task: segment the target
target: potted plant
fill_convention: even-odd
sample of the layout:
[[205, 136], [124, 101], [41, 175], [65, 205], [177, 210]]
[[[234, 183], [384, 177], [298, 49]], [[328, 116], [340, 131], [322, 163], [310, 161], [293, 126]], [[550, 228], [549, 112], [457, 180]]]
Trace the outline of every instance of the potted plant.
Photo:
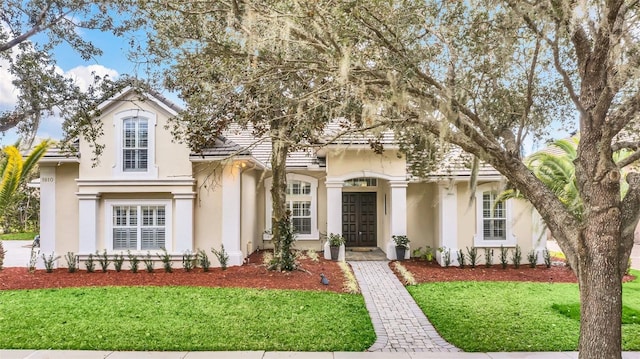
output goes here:
[[410, 241], [406, 235], [393, 235], [392, 238], [395, 244], [396, 250], [396, 259], [399, 260], [403, 260], [405, 257], [406, 251], [409, 247], [407, 245]]
[[340, 246], [344, 244], [345, 240], [343, 236], [339, 234], [330, 233], [328, 238], [332, 260], [338, 260]]

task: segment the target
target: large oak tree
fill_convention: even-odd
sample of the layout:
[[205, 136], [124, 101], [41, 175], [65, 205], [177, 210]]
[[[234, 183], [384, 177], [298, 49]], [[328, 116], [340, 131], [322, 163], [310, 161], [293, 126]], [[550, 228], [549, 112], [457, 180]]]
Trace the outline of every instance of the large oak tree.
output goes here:
[[[31, 140], [37, 130], [42, 117], [56, 113], [62, 117], [70, 117], [102, 92], [102, 79], [97, 78], [88, 91], [82, 91], [73, 80], [63, 75], [57, 65], [54, 51], [59, 45], [64, 45], [82, 59], [87, 60], [102, 54], [102, 49], [86, 37], [86, 31], [97, 30], [119, 35], [138, 26], [126, 13], [132, 9], [133, 1], [123, 0], [94, 1], [72, 0], [35, 0], [31, 1], [5, 0], [0, 3], [0, 71], [10, 75], [17, 97], [17, 103], [12, 108], [0, 109], [0, 134], [12, 129], [17, 129], [20, 134]], [[76, 124], [67, 122], [64, 127], [77, 128]], [[28, 145], [31, 141], [23, 141]]]
[[146, 45], [147, 51], [157, 64], [164, 87], [177, 92], [186, 105], [185, 110], [171, 122], [174, 135], [188, 143], [192, 150], [198, 152], [210, 146], [227, 131], [238, 128], [252, 133], [256, 139], [265, 139], [271, 143], [270, 167], [273, 181], [271, 192], [273, 206], [271, 229], [274, 257], [271, 268], [278, 270], [292, 270], [296, 267], [291, 249], [293, 236], [286, 200], [286, 159], [290, 152], [317, 145], [328, 121], [341, 117], [345, 123], [358, 120], [362, 108], [358, 92], [360, 86], [349, 86], [345, 80], [316, 70], [325, 65], [314, 60], [315, 50], [305, 44], [291, 43], [287, 33], [288, 19], [261, 22], [260, 15], [254, 19], [236, 4], [226, 2], [156, 1], [140, 1], [147, 11], [143, 15], [154, 29]]
[[[179, 86], [187, 101], [201, 93], [214, 111], [208, 118], [221, 115], [217, 108], [229, 105], [214, 89], [216, 81], [230, 75], [244, 79], [226, 92], [246, 96], [242, 101], [248, 103], [285, 95], [292, 73], [304, 73], [305, 78], [324, 79], [335, 84], [330, 90], [355, 94], [363, 105], [361, 122], [366, 126], [412, 127], [421, 143], [450, 142], [493, 166], [534, 205], [561, 246], [579, 280], [581, 307], [580, 358], [621, 358], [621, 282], [631, 250], [640, 209], [640, 175], [632, 171], [621, 179], [621, 169], [640, 158], [639, 143], [634, 137], [640, 102], [638, 37], [640, 33], [638, 0], [579, 1], [567, 0], [519, 1], [476, 0], [464, 1], [418, 0], [312, 0], [252, 1], [230, 0], [226, 1], [159, 1], [166, 11], [157, 14], [157, 23], [167, 20], [158, 49], [168, 55], [184, 56], [186, 48], [195, 58], [180, 72], [194, 76], [187, 91]], [[580, 218], [523, 164], [521, 149], [526, 138], [542, 138], [558, 128], [581, 132], [575, 163], [578, 193], [584, 209]], [[615, 161], [613, 153], [623, 147], [635, 151], [623, 160]], [[324, 92], [304, 91], [304, 103], [320, 99]], [[230, 74], [219, 71], [221, 62], [240, 64]], [[193, 17], [183, 17], [182, 22], [172, 20], [173, 13], [184, 13], [186, 6]], [[260, 96], [244, 91], [243, 83], [254, 84]], [[630, 191], [621, 197], [620, 180], [628, 182]], [[273, 114], [265, 114], [260, 123], [271, 121]], [[202, 127], [192, 127], [188, 132], [199, 132]], [[306, 115], [299, 123], [314, 120]]]

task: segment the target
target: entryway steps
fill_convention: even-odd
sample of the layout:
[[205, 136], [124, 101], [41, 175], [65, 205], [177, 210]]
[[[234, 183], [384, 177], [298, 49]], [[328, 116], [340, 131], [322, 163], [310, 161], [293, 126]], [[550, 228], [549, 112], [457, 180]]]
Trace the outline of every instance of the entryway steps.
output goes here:
[[380, 248], [374, 247], [347, 247], [345, 251], [345, 258], [347, 262], [356, 261], [386, 261], [387, 259], [386, 255]]
[[367, 351], [375, 352], [459, 352], [459, 349], [445, 341], [437, 332], [405, 288], [392, 272], [388, 265], [389, 261], [348, 262], [352, 267], [362, 293], [378, 339]]

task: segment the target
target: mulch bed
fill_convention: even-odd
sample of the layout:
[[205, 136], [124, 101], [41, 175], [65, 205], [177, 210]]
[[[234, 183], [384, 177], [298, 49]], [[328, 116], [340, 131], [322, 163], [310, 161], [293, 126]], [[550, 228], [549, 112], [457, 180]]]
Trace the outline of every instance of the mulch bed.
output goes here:
[[[320, 258], [319, 262], [314, 262], [307, 258], [300, 260], [300, 269], [292, 272], [281, 272], [269, 271], [262, 263], [262, 251], [251, 254], [248, 263], [242, 266], [230, 267], [225, 271], [220, 268], [211, 268], [209, 272], [204, 272], [199, 268], [191, 272], [187, 272], [181, 269], [173, 269], [173, 273], [165, 273], [162, 269], [158, 269], [151, 273], [147, 273], [141, 263], [137, 274], [124, 269], [120, 272], [110, 270], [104, 273], [98, 267], [93, 274], [83, 270], [69, 274], [66, 268], [56, 270], [52, 273], [47, 273], [43, 270], [38, 270], [33, 273], [29, 273], [26, 268], [6, 268], [0, 271], [0, 290], [101, 286], [194, 286], [217, 287], [238, 287], [264, 289], [292, 289], [343, 292], [344, 277], [338, 263]], [[320, 280], [320, 273], [324, 274], [330, 280], [329, 285], [321, 285]], [[129, 268], [125, 260], [125, 268]], [[85, 268], [82, 262], [80, 268]]]
[[[472, 268], [468, 266], [464, 268], [454, 267], [442, 267], [434, 262], [430, 262], [414, 259], [401, 261], [401, 264], [411, 272], [418, 283], [431, 282], [456, 281], [515, 281], [538, 282], [561, 283], [577, 283], [577, 278], [570, 268], [564, 265], [547, 268], [543, 265], [539, 265], [534, 268], [530, 268], [528, 264], [522, 265], [517, 270], [513, 265], [509, 265], [506, 269], [502, 269], [502, 265], [494, 265], [488, 268], [483, 265]], [[622, 280], [627, 281], [633, 280], [635, 276], [628, 275]], [[403, 279], [396, 273], [401, 282]]]
[[[175, 268], [172, 273], [166, 273], [161, 269], [157, 269], [152, 273], [147, 273], [141, 264], [138, 273], [133, 273], [128, 270], [118, 272], [111, 270], [104, 273], [98, 269], [92, 274], [83, 269], [75, 273], [68, 273], [67, 269], [57, 269], [52, 273], [47, 273], [42, 269], [30, 274], [26, 268], [6, 268], [0, 271], [0, 290], [103, 286], [194, 286], [217, 287], [238, 287], [264, 289], [289, 289], [343, 292], [344, 277], [337, 262], [326, 260], [321, 257], [318, 263], [306, 258], [300, 260], [300, 269], [292, 272], [281, 272], [269, 271], [262, 263], [262, 255], [264, 251], [253, 253], [243, 266], [231, 267], [224, 271], [219, 268], [211, 268], [209, 272], [204, 272], [199, 268], [189, 272]], [[487, 268], [482, 265], [475, 268], [441, 267], [437, 263], [412, 259], [401, 262], [413, 275], [418, 283], [449, 281], [519, 281], [565, 283], [577, 283], [576, 277], [567, 266], [559, 266], [530, 268], [526, 264], [517, 269], [511, 265], [504, 269], [497, 265]], [[320, 280], [320, 273], [324, 274], [330, 281], [329, 285], [321, 285]], [[634, 276], [625, 276], [625, 281], [632, 280]]]

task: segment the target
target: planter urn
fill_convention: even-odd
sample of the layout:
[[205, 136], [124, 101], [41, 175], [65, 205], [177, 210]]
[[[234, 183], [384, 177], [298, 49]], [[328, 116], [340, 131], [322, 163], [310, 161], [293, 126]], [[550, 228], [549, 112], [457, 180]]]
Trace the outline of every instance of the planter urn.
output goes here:
[[332, 260], [337, 261], [339, 256], [339, 254], [340, 246], [330, 246], [331, 261]]
[[406, 249], [406, 247], [402, 246], [397, 246], [395, 247], [396, 253], [396, 258], [398, 261], [403, 260], [405, 259]]

